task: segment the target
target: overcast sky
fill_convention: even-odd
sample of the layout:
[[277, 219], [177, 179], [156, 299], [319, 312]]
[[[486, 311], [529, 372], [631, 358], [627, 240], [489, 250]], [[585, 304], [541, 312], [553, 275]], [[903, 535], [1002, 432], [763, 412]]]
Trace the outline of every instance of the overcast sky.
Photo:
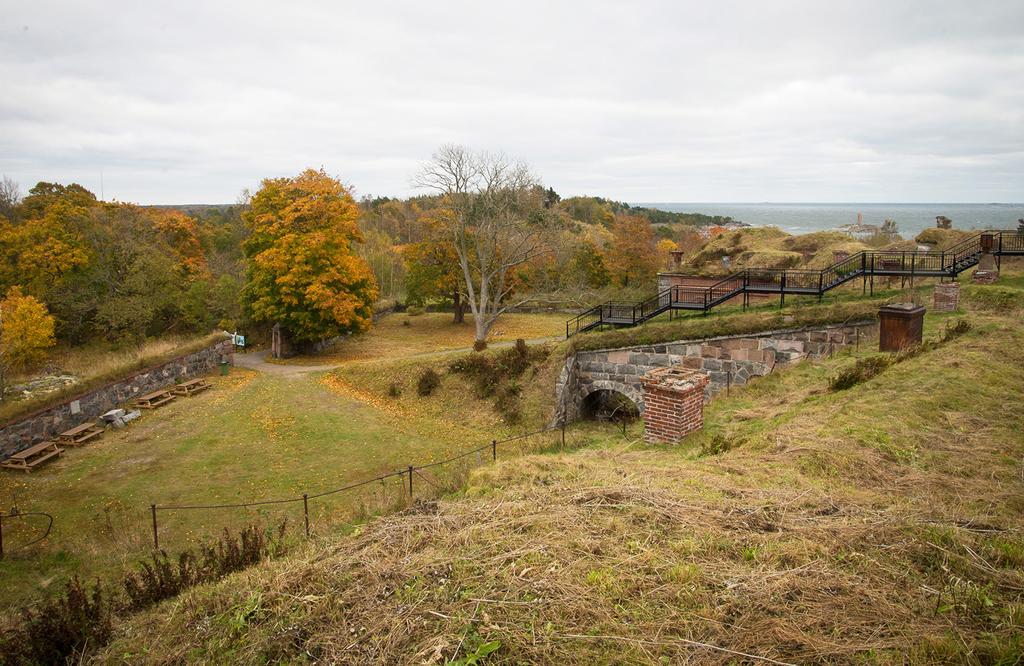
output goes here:
[[256, 189], [261, 179], [321, 166], [353, 186], [358, 195], [407, 195], [413, 171], [442, 143], [506, 152], [527, 161], [560, 194], [595, 194], [628, 201], [1024, 202], [1024, 1], [901, 2], [897, 0], [729, 2], [386, 2], [185, 2], [0, 0], [0, 169], [27, 189], [38, 180], [80, 183], [99, 193], [102, 170], [105, 198], [146, 203], [232, 203], [243, 188]]

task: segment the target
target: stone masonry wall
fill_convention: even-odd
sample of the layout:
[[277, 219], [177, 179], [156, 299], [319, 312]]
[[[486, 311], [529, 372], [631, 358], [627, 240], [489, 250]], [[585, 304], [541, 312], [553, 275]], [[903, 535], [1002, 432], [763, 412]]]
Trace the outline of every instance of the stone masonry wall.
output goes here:
[[118, 406], [128, 403], [139, 396], [187, 379], [208, 373], [216, 369], [224, 356], [233, 363], [233, 346], [229, 338], [197, 352], [177, 358], [124, 379], [86, 393], [59, 405], [49, 407], [10, 423], [0, 425], [0, 459], [5, 458], [42, 440], [52, 438], [60, 433], [84, 423], [94, 421], [102, 414]]
[[767, 375], [778, 364], [785, 364], [808, 357], [820, 357], [842, 347], [877, 336], [877, 322], [860, 322], [812, 328], [780, 330], [754, 334], [668, 342], [659, 344], [615, 349], [579, 352], [568, 358], [560, 376], [556, 390], [556, 423], [570, 422], [579, 418], [583, 398], [598, 389], [615, 390], [629, 397], [642, 412], [644, 408], [640, 378], [652, 369], [679, 364], [685, 368], [703, 371], [710, 378], [705, 391], [705, 401], [729, 384], [743, 385], [753, 377]]

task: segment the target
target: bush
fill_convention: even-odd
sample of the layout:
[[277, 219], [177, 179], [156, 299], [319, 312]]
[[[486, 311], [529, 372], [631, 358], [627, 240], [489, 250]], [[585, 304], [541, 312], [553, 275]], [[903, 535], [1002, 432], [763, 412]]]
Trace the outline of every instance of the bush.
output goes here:
[[531, 348], [523, 339], [517, 339], [515, 345], [494, 354], [467, 354], [453, 360], [448, 366], [450, 372], [467, 376], [473, 383], [477, 397], [482, 399], [497, 396], [495, 408], [507, 418], [518, 418], [518, 387], [514, 389], [515, 396], [508, 392], [514, 385], [514, 380], [520, 377], [535, 363], [544, 359], [550, 351], [544, 347]]
[[237, 538], [226, 529], [217, 541], [200, 545], [198, 556], [189, 551], [182, 552], [174, 563], [164, 550], [153, 554], [150, 561], [140, 561], [138, 571], [127, 573], [123, 582], [128, 607], [134, 611], [177, 595], [191, 586], [216, 580], [228, 574], [256, 564], [265, 558], [276, 556], [284, 552], [283, 539], [287, 523], [282, 522], [277, 529], [277, 537], [254, 526], [243, 528]]
[[734, 448], [734, 443], [722, 436], [716, 434], [701, 444], [701, 450], [699, 455], [703, 457], [719, 455], [728, 451]]
[[0, 655], [5, 663], [25, 663], [58, 664], [74, 660], [87, 649], [103, 646], [111, 639], [112, 630], [111, 604], [102, 593], [98, 583], [90, 590], [86, 590], [76, 577], [66, 584], [65, 590], [60, 596], [42, 603], [36, 609], [22, 611], [22, 625], [6, 637], [0, 648]]
[[972, 327], [969, 321], [962, 319], [958, 319], [955, 323], [947, 322], [941, 339], [943, 343], [948, 342], [970, 331]]
[[441, 385], [441, 376], [432, 368], [427, 368], [421, 375], [417, 384], [417, 393], [421, 396], [429, 396]]
[[883, 372], [893, 362], [888, 356], [873, 356], [865, 358], [858, 359], [852, 367], [839, 373], [836, 377], [830, 378], [829, 383], [830, 390], [835, 391], [846, 390], [871, 378]]
[[396, 382], [392, 382], [389, 386], [387, 391], [387, 395], [392, 398], [397, 398], [401, 396], [402, 392], [400, 385]]
[[486, 349], [487, 345], [486, 341], [482, 340], [475, 340], [473, 346], [473, 351], [480, 352]]

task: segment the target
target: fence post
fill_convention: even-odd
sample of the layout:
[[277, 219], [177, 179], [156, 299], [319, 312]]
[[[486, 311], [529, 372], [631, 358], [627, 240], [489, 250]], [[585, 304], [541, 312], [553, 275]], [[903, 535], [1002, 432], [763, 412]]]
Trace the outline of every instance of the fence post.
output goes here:
[[154, 550], [159, 550], [158, 532], [157, 513], [157, 508], [155, 504], [151, 504], [152, 525], [154, 548]]
[[310, 534], [309, 520], [308, 507], [308, 493], [304, 493], [303, 496], [304, 511], [305, 531], [307, 539], [309, 538]]
[[492, 439], [491, 445], [492, 447], [492, 461], [496, 461], [496, 447], [497, 441]]
[[4, 555], [3, 548], [3, 539], [2, 532], [3, 528], [2, 519], [2, 514], [0, 514], [0, 559], [3, 559]]
[[408, 465], [409, 483], [409, 495], [411, 499], [413, 496], [413, 473], [414, 469], [412, 465]]
[[[561, 424], [561, 447], [564, 451], [566, 440], [566, 423], [564, 418]], [[0, 546], [2, 546], [2, 542], [0, 542]], [[0, 552], [0, 555], [2, 555], [2, 552]]]
[[727, 395], [728, 397], [731, 393], [731, 386], [732, 372], [730, 369], [727, 373]]

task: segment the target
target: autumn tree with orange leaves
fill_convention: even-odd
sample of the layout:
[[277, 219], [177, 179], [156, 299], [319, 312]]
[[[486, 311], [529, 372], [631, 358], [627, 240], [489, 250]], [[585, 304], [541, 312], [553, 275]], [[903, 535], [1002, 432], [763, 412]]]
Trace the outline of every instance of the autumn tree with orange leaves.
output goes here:
[[242, 294], [243, 305], [253, 321], [280, 324], [293, 342], [312, 343], [347, 333], [366, 331], [371, 325], [373, 306], [379, 291], [366, 261], [355, 254], [354, 245], [363, 239], [357, 226], [359, 210], [350, 192], [338, 181], [322, 171], [308, 169], [296, 177], [264, 180], [243, 217], [251, 233], [244, 246], [248, 264], [248, 280]]
[[46, 307], [35, 298], [23, 294], [19, 287], [12, 287], [0, 303], [0, 400], [2, 402], [8, 376], [44, 359], [46, 351], [55, 344], [54, 332], [55, 328], [54, 318], [48, 313]]
[[658, 268], [658, 257], [654, 234], [650, 224], [645, 218], [638, 216], [618, 216], [612, 226], [611, 231], [613, 237], [607, 252], [606, 261], [613, 279], [622, 287], [652, 284]]

